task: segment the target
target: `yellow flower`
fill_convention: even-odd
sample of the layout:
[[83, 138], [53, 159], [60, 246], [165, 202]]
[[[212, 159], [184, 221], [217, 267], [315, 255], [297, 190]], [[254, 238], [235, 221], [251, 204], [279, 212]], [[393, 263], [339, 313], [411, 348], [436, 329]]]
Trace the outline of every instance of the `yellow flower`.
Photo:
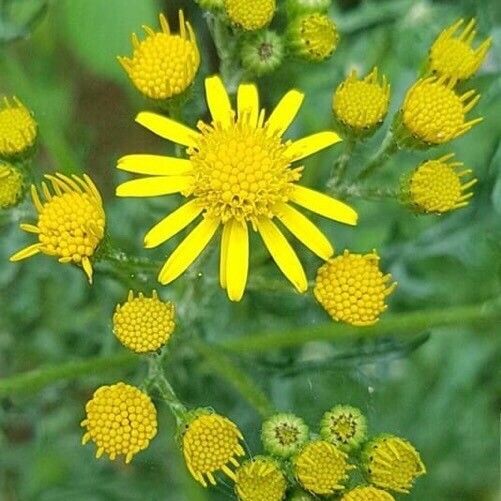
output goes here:
[[416, 82], [407, 93], [404, 101], [402, 113], [402, 121], [408, 135], [423, 143], [433, 145], [442, 144], [452, 140], [467, 132], [476, 124], [482, 121], [482, 117], [466, 122], [466, 115], [477, 103], [480, 98], [473, 89], [459, 96], [453, 89], [454, 81], [448, 81], [443, 77], [438, 78], [430, 77]]
[[412, 487], [415, 480], [420, 476], [426, 473], [425, 467], [421, 460], [419, 453], [416, 450], [409, 442], [401, 438], [390, 435], [381, 435], [375, 438], [364, 447], [362, 464], [370, 482], [375, 485], [384, 489], [390, 489], [402, 493], [408, 493]]
[[464, 164], [460, 162], [449, 162], [455, 154], [448, 154], [438, 159], [424, 162], [412, 173], [408, 185], [404, 189], [411, 204], [419, 211], [427, 213], [446, 213], [467, 206], [474, 193], [466, 191], [477, 183], [477, 179], [472, 179], [462, 184], [462, 178], [471, 174], [472, 170], [463, 168]]
[[147, 97], [157, 100], [165, 100], [181, 94], [193, 83], [200, 64], [200, 57], [194, 32], [189, 22], [185, 21], [183, 11], [179, 10], [179, 35], [171, 33], [168, 21], [162, 13], [159, 17], [162, 31], [156, 32], [148, 26], [144, 27], [147, 37], [141, 42], [135, 34], [132, 35], [132, 42], [134, 50], [132, 58], [124, 57], [117, 58], [138, 90]]
[[301, 176], [301, 168], [292, 168], [291, 164], [340, 141], [339, 135], [331, 131], [324, 131], [292, 142], [283, 140], [282, 136], [297, 114], [303, 99], [303, 94], [293, 89], [285, 95], [265, 123], [264, 111], [260, 111], [258, 92], [253, 84], [241, 84], [238, 90], [238, 110], [235, 115], [221, 79], [217, 76], [206, 79], [207, 98], [213, 121], [210, 125], [200, 121], [198, 125], [199, 132], [163, 116], [147, 112], [141, 112], [135, 120], [157, 134], [187, 147], [188, 159], [183, 159], [150, 155], [129, 155], [119, 160], [118, 169], [152, 176], [127, 182], [117, 188], [117, 196], [148, 197], [180, 193], [190, 200], [157, 224], [145, 235], [145, 247], [156, 247], [178, 233], [202, 214], [202, 220], [174, 251], [160, 272], [159, 281], [166, 285], [181, 275], [205, 248], [222, 224], [220, 271], [220, 282], [231, 300], [240, 300], [244, 292], [248, 276], [249, 244], [248, 223], [259, 232], [267, 248], [281, 270], [301, 293], [307, 289], [306, 275], [294, 250], [273, 220], [278, 219], [302, 242], [323, 259], [329, 259], [333, 252], [332, 246], [318, 228], [289, 203], [292, 202], [324, 216], [351, 225], [356, 225], [357, 215], [352, 208], [323, 194], [296, 184]]
[[90, 259], [104, 236], [105, 216], [100, 195], [96, 187], [90, 178], [84, 174], [82, 179], [76, 176], [68, 177], [59, 173], [44, 176], [52, 183], [52, 193], [44, 181], [41, 189], [46, 200], [42, 201], [35, 186], [31, 186], [31, 193], [34, 205], [38, 213], [38, 225], [28, 224], [21, 224], [21, 229], [37, 235], [39, 242], [31, 245], [13, 255], [10, 259], [13, 262], [27, 258], [39, 253], [57, 257], [60, 263], [74, 263], [81, 266], [92, 284], [93, 271]]
[[287, 486], [286, 480], [282, 471], [278, 463], [270, 458], [264, 457], [257, 457], [252, 460], [245, 462], [235, 473], [235, 491], [240, 501], [280, 501], [284, 498]]
[[195, 411], [195, 416], [188, 424], [182, 438], [182, 448], [186, 464], [193, 477], [206, 488], [207, 484], [206, 477], [213, 486], [216, 482], [214, 475], [219, 469], [235, 481], [235, 473], [229, 468], [229, 464], [238, 467], [237, 457], [246, 455], [240, 443], [243, 437], [237, 426], [227, 418], [204, 410]]
[[37, 137], [37, 124], [31, 113], [16, 97], [12, 98], [12, 102], [5, 96], [3, 100], [4, 104], [0, 111], [0, 156], [10, 159], [22, 156], [28, 152], [34, 145]]
[[394, 497], [386, 491], [378, 489], [374, 487], [370, 486], [360, 486], [344, 494], [340, 501], [395, 501]]
[[356, 71], [353, 71], [348, 78], [337, 87], [333, 97], [333, 110], [336, 117], [340, 122], [355, 131], [361, 131], [365, 129], [372, 129], [381, 124], [387, 114], [390, 94], [390, 85], [388, 84], [385, 76], [382, 77], [382, 82], [380, 83], [378, 77], [378, 71], [376, 68], [362, 80], [358, 79]]
[[461, 80], [468, 79], [477, 72], [492, 44], [492, 38], [488, 38], [475, 49], [472, 46], [473, 41], [476, 34], [476, 22], [473, 18], [463, 29], [462, 33], [457, 33], [465, 21], [462, 18], [441, 32], [433, 44], [430, 51], [429, 61], [430, 69], [436, 73], [452, 79]]
[[294, 474], [303, 488], [315, 494], [324, 495], [329, 495], [334, 493], [335, 491], [344, 489], [344, 483], [348, 478], [347, 471], [356, 468], [347, 462], [348, 456], [338, 448], [326, 441], [318, 440], [306, 444], [299, 454], [294, 458], [293, 463]]
[[156, 410], [149, 396], [142, 392], [138, 388], [120, 382], [110, 386], [102, 386], [96, 390], [92, 398], [86, 405], [86, 417], [81, 424], [87, 430], [82, 439], [82, 445], [91, 440], [96, 444], [97, 448], [96, 458], [100, 458], [105, 452], [113, 461], [119, 456], [124, 455], [126, 464], [130, 462], [135, 454], [147, 448], [150, 442], [157, 433], [157, 419]]
[[293, 24], [290, 31], [290, 37], [292, 46], [297, 54], [307, 59], [314, 61], [321, 61], [331, 56], [338, 44], [339, 40], [339, 34], [336, 25], [328, 15], [320, 13], [313, 13], [299, 17]]
[[24, 192], [24, 178], [20, 171], [13, 166], [6, 164], [0, 164], [0, 208], [8, 208], [17, 204], [20, 200]]
[[249, 31], [257, 30], [265, 27], [270, 23], [274, 15], [276, 8], [276, 0], [256, 0], [252, 1], [246, 0], [224, 0], [224, 4], [226, 12], [231, 22], [244, 30]]
[[136, 298], [131, 290], [128, 296], [127, 302], [122, 305], [117, 305], [113, 320], [113, 331], [122, 344], [136, 353], [143, 353], [155, 351], [162, 347], [169, 339], [175, 328], [175, 308], [171, 302], [164, 302], [159, 299], [155, 290], [151, 298], [144, 297], [142, 293]]
[[346, 249], [343, 254], [331, 259], [318, 269], [314, 291], [315, 297], [334, 320], [342, 321], [357, 326], [365, 326], [374, 324], [379, 320], [379, 316], [387, 309], [385, 298], [395, 290], [396, 283], [391, 283], [391, 274], [384, 275], [379, 268], [379, 257], [376, 252], [364, 255], [360, 254], [352, 254]]
[[330, 410], [325, 412], [320, 423], [320, 433], [321, 437], [345, 451], [349, 451], [358, 447], [366, 439], [367, 433], [367, 422], [365, 416], [355, 407], [344, 405], [337, 405]]

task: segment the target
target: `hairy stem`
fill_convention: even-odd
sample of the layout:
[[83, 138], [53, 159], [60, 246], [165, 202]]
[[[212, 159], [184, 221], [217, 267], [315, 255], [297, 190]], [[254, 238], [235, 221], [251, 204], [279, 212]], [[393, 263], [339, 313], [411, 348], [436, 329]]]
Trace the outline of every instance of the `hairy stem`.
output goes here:
[[364, 180], [375, 173], [378, 169], [382, 167], [386, 162], [390, 158], [398, 151], [398, 145], [391, 131], [389, 131], [382, 144], [381, 147], [374, 157], [371, 159], [367, 165], [360, 173], [357, 177], [357, 180]]
[[345, 144], [345, 148], [342, 154], [338, 158], [334, 164], [332, 168], [331, 175], [327, 185], [329, 189], [333, 189], [337, 186], [341, 184], [354, 149], [356, 145], [356, 139], [352, 137], [347, 137]]

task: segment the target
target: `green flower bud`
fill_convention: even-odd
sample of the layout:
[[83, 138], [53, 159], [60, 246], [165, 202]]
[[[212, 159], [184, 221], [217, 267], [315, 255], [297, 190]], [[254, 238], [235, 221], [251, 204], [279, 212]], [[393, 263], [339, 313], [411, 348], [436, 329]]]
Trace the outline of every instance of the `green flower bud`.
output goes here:
[[330, 410], [324, 413], [320, 423], [320, 433], [323, 439], [337, 446], [344, 451], [350, 451], [359, 447], [366, 438], [367, 434], [367, 424], [365, 416], [355, 407], [344, 405], [337, 405]]
[[319, 13], [313, 13], [300, 16], [290, 26], [288, 32], [288, 36], [290, 47], [294, 54], [309, 60], [317, 62], [324, 60], [331, 56], [338, 44], [339, 40], [339, 34], [336, 25], [327, 15]]
[[295, 454], [307, 441], [309, 437], [309, 430], [307, 426], [301, 418], [293, 414], [285, 413], [281, 413], [271, 417], [264, 422], [262, 426], [261, 437], [263, 446], [268, 453], [279, 457], [286, 458]]
[[202, 9], [211, 10], [215, 10], [222, 9], [224, 6], [224, 0], [195, 0]]
[[4, 164], [0, 164], [0, 208], [5, 209], [14, 207], [22, 200], [26, 187], [24, 175], [21, 171], [11, 164], [6, 163]]
[[300, 13], [325, 12], [331, 7], [332, 0], [288, 0], [287, 4], [288, 12], [293, 14]]
[[273, 71], [281, 65], [284, 55], [284, 45], [281, 37], [274, 32], [267, 30], [247, 37], [243, 43], [241, 49], [241, 58], [242, 66], [251, 74], [259, 76]]

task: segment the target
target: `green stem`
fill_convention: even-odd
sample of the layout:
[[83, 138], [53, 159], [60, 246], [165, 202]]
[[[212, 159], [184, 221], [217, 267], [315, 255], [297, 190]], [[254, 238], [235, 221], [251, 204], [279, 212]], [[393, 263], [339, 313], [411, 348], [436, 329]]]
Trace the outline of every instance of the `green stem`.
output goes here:
[[345, 148], [342, 154], [341, 154], [333, 165], [330, 178], [327, 184], [328, 188], [333, 189], [337, 186], [340, 185], [346, 172], [347, 167], [352, 155], [357, 142], [355, 137], [348, 137], [345, 143]]
[[395, 189], [391, 188], [367, 187], [354, 184], [354, 185], [332, 187], [331, 191], [332, 195], [342, 198], [350, 198], [350, 197], [367, 199], [371, 200], [392, 199], [398, 200], [399, 196], [399, 191]]
[[218, 348], [214, 348], [203, 342], [197, 342], [192, 345], [205, 359], [211, 369], [229, 382], [256, 410], [261, 416], [266, 417], [274, 412], [274, 407], [264, 392], [259, 388], [247, 374], [234, 364], [232, 360]]
[[299, 346], [312, 341], [334, 341], [349, 338], [372, 338], [384, 336], [401, 336], [440, 327], [498, 321], [501, 317], [501, 309], [498, 302], [490, 302], [474, 305], [428, 310], [390, 315], [371, 327], [354, 327], [339, 323], [328, 323], [321, 325], [315, 325], [304, 328], [284, 331], [267, 331], [240, 338], [233, 338], [219, 344], [223, 349], [237, 353], [261, 352], [278, 349]]
[[48, 366], [43, 366], [34, 370], [6, 378], [0, 379], [0, 397], [16, 394], [29, 394], [56, 382], [75, 379], [81, 376], [87, 376], [105, 373], [116, 369], [120, 369], [132, 367], [138, 362], [138, 357], [132, 354], [126, 353], [120, 353], [120, 354], [103, 357], [93, 357], [86, 360], [75, 360], [64, 364]]
[[389, 131], [382, 144], [380, 149], [367, 165], [360, 173], [357, 177], [358, 180], [363, 180], [375, 173], [379, 168], [383, 166], [386, 161], [398, 151], [398, 145], [391, 131]]

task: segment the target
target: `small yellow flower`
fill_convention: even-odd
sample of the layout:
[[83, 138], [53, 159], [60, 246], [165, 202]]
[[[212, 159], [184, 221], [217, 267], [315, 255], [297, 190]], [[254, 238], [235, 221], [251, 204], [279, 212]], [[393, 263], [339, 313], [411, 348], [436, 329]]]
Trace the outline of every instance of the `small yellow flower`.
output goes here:
[[349, 451], [358, 447], [366, 439], [367, 433], [367, 422], [365, 416], [355, 407], [344, 405], [337, 405], [330, 410], [325, 412], [320, 423], [321, 430], [320, 431], [321, 437], [336, 446], [345, 451]]
[[132, 42], [134, 50], [132, 57], [118, 57], [119, 61], [138, 90], [147, 97], [157, 100], [164, 100], [180, 95], [193, 83], [200, 64], [200, 56], [194, 32], [189, 22], [185, 21], [183, 11], [179, 10], [179, 34], [171, 33], [167, 18], [161, 13], [159, 17], [162, 31], [156, 32], [148, 26], [144, 27], [147, 37], [141, 42], [135, 34], [132, 35]]
[[360, 486], [344, 494], [340, 501], [395, 501], [394, 497], [389, 493], [371, 486]]
[[57, 173], [53, 175], [44, 176], [52, 183], [52, 194], [46, 183], [42, 182], [42, 192], [46, 200], [42, 201], [35, 186], [31, 186], [31, 193], [34, 205], [38, 213], [38, 225], [28, 224], [21, 224], [20, 228], [27, 232], [37, 234], [39, 242], [31, 245], [13, 255], [10, 259], [13, 263], [40, 253], [57, 257], [60, 263], [74, 263], [82, 267], [91, 284], [93, 272], [91, 258], [104, 235], [105, 221], [105, 215], [100, 194], [91, 179], [85, 173], [82, 178], [75, 176], [70, 177]]
[[3, 106], [0, 110], [0, 156], [9, 159], [16, 158], [24, 155], [34, 146], [37, 136], [37, 124], [33, 117], [32, 113], [14, 96], [11, 101], [6, 97], [3, 98]]
[[450, 161], [455, 154], [449, 154], [438, 159], [424, 162], [413, 172], [408, 183], [408, 186], [404, 187], [405, 193], [413, 207], [421, 212], [443, 214], [467, 206], [474, 193], [467, 191], [476, 183], [478, 179], [472, 179], [462, 184], [462, 178], [471, 174], [473, 170], [463, 169], [464, 163]]
[[291, 42], [296, 54], [313, 61], [321, 61], [331, 56], [338, 44], [339, 40], [339, 33], [334, 22], [328, 15], [320, 13], [313, 13], [299, 17], [293, 24], [290, 31], [290, 36]]
[[278, 463], [270, 458], [264, 457], [257, 457], [241, 465], [235, 473], [235, 491], [240, 501], [280, 501], [284, 498], [287, 486], [285, 477]]
[[336, 491], [344, 489], [344, 483], [348, 478], [347, 471], [356, 468], [348, 463], [348, 456], [338, 448], [326, 441], [318, 440], [306, 444], [300, 452], [293, 460], [293, 467], [295, 476], [303, 488], [315, 494], [324, 495], [331, 495]]
[[24, 178], [20, 171], [13, 166], [8, 164], [0, 164], [0, 208], [7, 208], [15, 206], [21, 199], [24, 192]]
[[378, 487], [393, 490], [402, 493], [408, 493], [415, 481], [418, 477], [425, 474], [426, 470], [418, 452], [409, 442], [401, 438], [390, 435], [381, 435], [375, 438], [364, 447], [362, 464], [370, 482]]
[[274, 15], [276, 8], [276, 0], [256, 0], [252, 1], [246, 0], [224, 0], [224, 4], [226, 12], [231, 22], [235, 25], [247, 31], [257, 30], [265, 27], [270, 23]]
[[365, 326], [374, 324], [379, 320], [379, 316], [387, 309], [385, 298], [395, 290], [396, 283], [391, 283], [391, 274], [384, 275], [379, 267], [379, 257], [375, 251], [369, 254], [352, 254], [346, 249], [343, 254], [331, 259], [318, 270], [314, 290], [315, 297], [334, 320], [342, 321], [357, 326]]
[[113, 460], [123, 455], [126, 463], [130, 462], [135, 454], [147, 448], [150, 442], [157, 433], [157, 417], [156, 410], [149, 396], [142, 392], [137, 388], [121, 382], [110, 386], [102, 386], [96, 390], [92, 398], [86, 405], [86, 417], [81, 424], [87, 430], [82, 439], [82, 445], [91, 440], [97, 445], [96, 457], [99, 458], [105, 453]]
[[207, 478], [212, 485], [217, 484], [214, 475], [219, 469], [235, 481], [235, 472], [229, 468], [229, 464], [239, 467], [238, 457], [246, 455], [240, 443], [243, 437], [239, 429], [232, 421], [218, 414], [203, 410], [195, 411], [193, 419], [189, 422], [182, 438], [182, 447], [186, 465], [194, 478], [205, 487], [207, 487]]
[[482, 121], [482, 117], [466, 122], [466, 115], [476, 105], [480, 98], [473, 89], [461, 95], [457, 94], [453, 88], [454, 84], [452, 80], [448, 81], [443, 77], [438, 78], [430, 77], [416, 82], [407, 93], [404, 102], [402, 112], [402, 122], [406, 133], [418, 141], [427, 145], [436, 145], [445, 143], [458, 137], [470, 130], [474, 125]]
[[304, 96], [296, 90], [289, 91], [265, 122], [265, 112], [260, 108], [257, 88], [251, 84], [240, 84], [237, 94], [237, 114], [232, 108], [229, 97], [220, 78], [216, 76], [206, 79], [207, 100], [212, 116], [212, 124], [198, 123], [199, 132], [163, 116], [147, 112], [141, 112], [135, 120], [157, 134], [187, 147], [188, 159], [184, 159], [151, 155], [128, 155], [119, 160], [118, 169], [150, 176], [124, 183], [117, 188], [117, 195], [124, 197], [151, 197], [180, 193], [190, 200], [154, 226], [145, 237], [145, 247], [156, 247], [177, 234], [200, 216], [202, 220], [188, 235], [171, 255], [160, 272], [159, 281], [165, 285], [179, 277], [201, 253], [222, 225], [220, 264], [220, 284], [227, 292], [230, 299], [236, 301], [242, 298], [248, 278], [249, 248], [249, 225], [260, 234], [265, 245], [280, 269], [300, 293], [307, 290], [306, 275], [297, 255], [275, 222], [279, 220], [304, 244], [323, 259], [329, 259], [334, 251], [328, 240], [312, 222], [292, 206], [291, 202], [331, 219], [350, 225], [356, 225], [358, 215], [351, 207], [328, 196], [297, 184], [303, 167], [292, 167], [292, 163], [303, 159], [340, 141], [339, 136], [332, 131], [320, 132], [295, 141], [281, 139], [299, 110]]
[[151, 298], [144, 297], [141, 292], [136, 298], [131, 290], [126, 301], [123, 305], [117, 305], [113, 320], [113, 331], [122, 344], [129, 349], [137, 353], [145, 353], [155, 351], [162, 347], [169, 339], [175, 328], [175, 308], [171, 302], [164, 302], [159, 299], [155, 290]]
[[462, 18], [441, 32], [433, 44], [430, 51], [429, 62], [431, 71], [443, 76], [458, 80], [468, 79], [477, 72], [484, 60], [486, 55], [492, 44], [492, 38], [488, 38], [475, 49], [472, 45], [476, 32], [476, 22], [473, 18], [463, 29], [462, 33], [457, 32], [465, 22]]
[[337, 87], [333, 97], [333, 110], [336, 117], [341, 123], [357, 132], [365, 130], [371, 130], [383, 122], [388, 110], [390, 93], [390, 87], [384, 75], [380, 84], [379, 80], [377, 67], [363, 79], [358, 79], [356, 71], [353, 71], [348, 78]]

